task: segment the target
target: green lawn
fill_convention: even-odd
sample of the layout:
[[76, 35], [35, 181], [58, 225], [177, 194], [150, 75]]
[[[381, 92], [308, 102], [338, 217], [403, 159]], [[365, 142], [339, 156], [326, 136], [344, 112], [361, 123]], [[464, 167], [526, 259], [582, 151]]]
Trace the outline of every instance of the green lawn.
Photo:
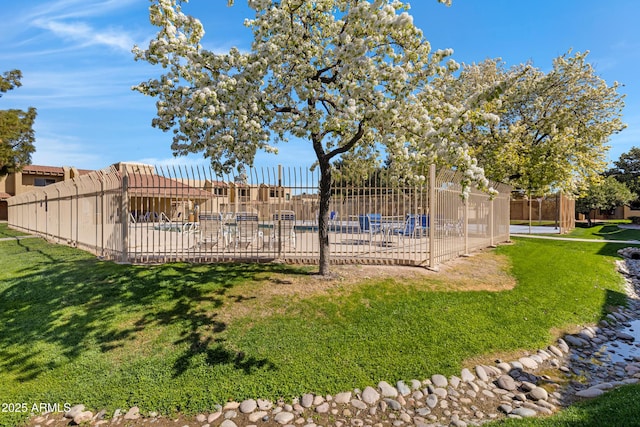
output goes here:
[[[198, 413], [230, 399], [294, 397], [309, 392], [324, 394], [377, 384], [380, 380], [421, 379], [435, 373], [458, 374], [465, 360], [493, 353], [544, 347], [553, 340], [551, 331], [600, 320], [609, 305], [623, 304], [622, 283], [612, 267], [619, 244], [521, 240], [495, 250], [498, 257], [507, 257], [518, 286], [508, 291], [455, 292], [442, 289], [441, 281], [363, 280], [356, 285], [342, 286], [338, 282], [322, 291], [310, 287], [293, 293], [286, 288], [291, 281], [320, 284], [309, 277], [310, 268], [275, 265], [188, 265], [130, 266], [101, 261], [84, 252], [35, 239], [0, 241], [0, 402], [57, 402], [82, 403], [92, 410], [140, 406], [143, 411]], [[0, 414], [0, 425], [13, 425], [18, 418]]]
[[621, 228], [615, 223], [599, 223], [592, 227], [588, 227], [585, 225], [578, 226], [570, 233], [566, 237], [572, 237], [585, 239], [608, 240], [636, 240], [640, 241], [640, 229], [631, 229]]
[[4, 238], [20, 236], [25, 235], [25, 234], [8, 228], [7, 224], [5, 223], [0, 223], [0, 238]]
[[487, 427], [637, 427], [640, 423], [640, 406], [638, 402], [640, 398], [640, 386], [633, 385], [619, 388], [606, 393], [597, 399], [584, 401], [574, 405], [567, 409], [553, 416], [518, 420], [512, 419], [483, 424]]

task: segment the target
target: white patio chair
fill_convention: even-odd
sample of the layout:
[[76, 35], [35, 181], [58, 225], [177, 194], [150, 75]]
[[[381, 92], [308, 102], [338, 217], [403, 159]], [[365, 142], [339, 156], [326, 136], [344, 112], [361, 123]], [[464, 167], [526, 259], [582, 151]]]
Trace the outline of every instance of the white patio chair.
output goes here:
[[235, 246], [237, 247], [243, 245], [247, 248], [252, 245], [261, 247], [263, 242], [263, 233], [259, 229], [259, 221], [258, 214], [253, 212], [238, 212], [235, 216], [236, 225], [235, 240]]
[[277, 243], [285, 244], [287, 241], [293, 249], [296, 247], [295, 222], [295, 212], [288, 210], [281, 210], [273, 214], [273, 231], [270, 237], [269, 242], [270, 248], [275, 248]]
[[200, 245], [209, 245], [221, 247], [220, 242], [223, 248], [228, 245], [228, 234], [223, 226], [222, 217], [220, 213], [201, 213], [198, 218], [199, 219]]

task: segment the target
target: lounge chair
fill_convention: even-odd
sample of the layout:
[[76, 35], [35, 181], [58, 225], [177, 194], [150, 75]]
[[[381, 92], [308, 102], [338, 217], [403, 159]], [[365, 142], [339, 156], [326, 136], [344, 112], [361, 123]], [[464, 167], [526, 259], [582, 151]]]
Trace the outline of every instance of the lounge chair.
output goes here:
[[294, 228], [295, 226], [295, 212], [288, 210], [283, 210], [281, 211], [277, 211], [273, 216], [273, 232], [270, 237], [269, 246], [273, 249], [277, 242], [283, 244], [288, 241], [293, 249], [296, 247], [296, 237]]
[[359, 215], [358, 219], [361, 233], [369, 234], [370, 241], [377, 234], [386, 234], [382, 224], [382, 219], [381, 214], [367, 214], [365, 215]]
[[253, 212], [238, 212], [235, 217], [236, 222], [235, 245], [237, 247], [244, 244], [246, 249], [250, 246], [260, 244], [262, 247], [263, 233], [259, 229], [259, 221], [258, 214]]
[[220, 247], [221, 241], [223, 245], [222, 247], [226, 247], [228, 244], [228, 233], [224, 230], [221, 213], [203, 213], [198, 216], [199, 222], [200, 239], [199, 242], [200, 245], [211, 245]]
[[412, 214], [408, 214], [406, 218], [404, 226], [401, 228], [394, 228], [391, 232], [392, 234], [401, 236], [406, 237], [410, 237], [415, 238], [421, 236], [422, 230], [421, 231], [420, 217]]

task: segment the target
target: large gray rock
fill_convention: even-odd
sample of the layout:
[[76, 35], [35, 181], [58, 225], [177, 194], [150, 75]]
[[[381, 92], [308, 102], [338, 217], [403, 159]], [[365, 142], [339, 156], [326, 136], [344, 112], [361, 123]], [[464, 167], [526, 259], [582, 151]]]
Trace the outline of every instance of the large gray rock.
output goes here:
[[427, 396], [426, 403], [428, 407], [432, 409], [436, 407], [438, 403], [438, 396], [434, 394], [431, 394]]
[[535, 361], [530, 357], [522, 357], [518, 360], [523, 366], [524, 368], [533, 370], [538, 369], [538, 363]]
[[262, 419], [266, 416], [268, 416], [268, 412], [264, 411], [256, 411], [258, 412], [254, 412], [249, 415], [248, 418], [250, 422], [254, 423]]
[[130, 408], [128, 412], [124, 415], [124, 419], [127, 420], [135, 420], [139, 418], [140, 418], [140, 412], [139, 407], [135, 406], [131, 408]]
[[394, 387], [393, 387], [386, 382], [384, 381], [380, 381], [378, 385], [380, 392], [383, 397], [389, 397], [394, 398], [398, 396], [398, 390]]
[[396, 388], [401, 395], [404, 396], [408, 396], [411, 392], [410, 388], [403, 382], [405, 381], [398, 381], [396, 385]]
[[498, 410], [506, 414], [507, 414], [511, 413], [513, 409], [511, 405], [506, 404], [502, 404], [498, 406]]
[[271, 401], [263, 399], [257, 399], [257, 404], [259, 409], [262, 410], [267, 410], [271, 409], [273, 405]]
[[511, 376], [507, 375], [501, 375], [497, 380], [496, 382], [498, 386], [502, 389], [509, 391], [513, 391], [517, 389], [517, 385], [515, 381]]
[[290, 423], [295, 418], [294, 414], [289, 412], [284, 411], [275, 415], [274, 420], [278, 423], [283, 425], [286, 424]]
[[544, 388], [538, 387], [533, 388], [529, 393], [529, 398], [530, 398], [535, 401], [544, 400], [545, 402], [548, 398], [548, 393]]
[[505, 362], [501, 362], [496, 366], [504, 373], [508, 373], [511, 371], [512, 367], [511, 365]]
[[84, 411], [79, 413], [78, 413], [74, 416], [73, 421], [74, 423], [79, 425], [83, 423], [91, 421], [93, 417], [93, 413], [89, 411]]
[[329, 412], [330, 406], [328, 402], [325, 402], [320, 405], [316, 407], [316, 412], [322, 414]]
[[240, 403], [239, 409], [241, 413], [248, 414], [254, 411], [257, 407], [257, 402], [251, 398]]
[[412, 390], [415, 390], [413, 391], [420, 389], [422, 385], [420, 381], [414, 379], [410, 381]]
[[478, 364], [475, 368], [475, 371], [478, 378], [483, 381], [488, 381], [488, 376], [486, 371], [483, 366], [479, 365]]
[[537, 415], [536, 411], [532, 409], [521, 407], [517, 408], [516, 408], [511, 411], [511, 414], [517, 415], [523, 417], [533, 417]]
[[302, 407], [307, 408], [311, 407], [313, 404], [314, 399], [314, 395], [312, 394], [306, 394], [302, 396], [301, 403]]
[[351, 399], [352, 393], [350, 392], [343, 392], [336, 394], [334, 398], [334, 402], [340, 404], [344, 404], [348, 403]]
[[634, 341], [635, 339], [635, 337], [629, 334], [623, 332], [619, 332], [616, 334], [616, 338], [625, 341]]
[[571, 346], [580, 348], [589, 346], [589, 343], [585, 340], [576, 336], [570, 335], [566, 335], [564, 338], [567, 343]]
[[390, 398], [385, 398], [384, 401], [392, 410], [397, 411], [401, 410], [402, 406], [398, 401]]
[[367, 386], [362, 393], [362, 400], [369, 405], [373, 405], [374, 404], [380, 399], [380, 393], [378, 393], [375, 389], [371, 388], [373, 387]]
[[551, 345], [548, 348], [551, 353], [557, 357], [563, 357], [563, 355], [562, 351], [555, 346]]
[[585, 390], [582, 390], [576, 393], [576, 396], [586, 398], [592, 398], [597, 397], [601, 395], [605, 392], [604, 390], [597, 388], [593, 387]]
[[71, 419], [72, 419], [77, 415], [84, 411], [85, 407], [84, 405], [80, 404], [72, 407], [64, 414], [64, 418]]
[[461, 372], [461, 378], [463, 382], [468, 382], [466, 383], [472, 382], [475, 378], [475, 377], [467, 368], [463, 368]]
[[462, 380], [457, 376], [451, 376], [449, 379], [449, 384], [455, 389], [457, 389], [460, 384]]
[[351, 402], [351, 406], [352, 406], [357, 409], [361, 410], [365, 410], [367, 409], [367, 405], [362, 401], [356, 399], [352, 399]]

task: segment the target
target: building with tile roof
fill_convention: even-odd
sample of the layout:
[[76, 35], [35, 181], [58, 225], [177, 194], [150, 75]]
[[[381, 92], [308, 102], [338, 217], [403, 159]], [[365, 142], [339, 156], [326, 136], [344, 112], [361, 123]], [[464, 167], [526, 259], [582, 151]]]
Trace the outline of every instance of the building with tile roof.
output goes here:
[[21, 194], [29, 191], [36, 187], [41, 187], [87, 174], [91, 172], [91, 170], [78, 169], [74, 167], [70, 167], [66, 166], [62, 167], [37, 165], [27, 165], [19, 172], [14, 172], [0, 178], [0, 220], [7, 220], [8, 216], [7, 199], [13, 196]]

